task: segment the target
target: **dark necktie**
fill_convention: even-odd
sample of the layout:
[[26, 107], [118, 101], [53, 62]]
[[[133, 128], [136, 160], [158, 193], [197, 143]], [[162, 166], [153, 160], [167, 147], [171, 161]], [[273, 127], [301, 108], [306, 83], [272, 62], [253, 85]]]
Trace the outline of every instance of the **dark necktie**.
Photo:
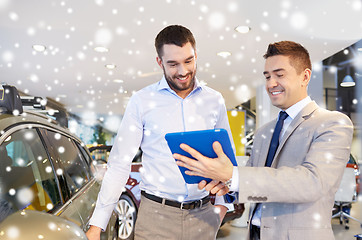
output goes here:
[[265, 166], [268, 167], [272, 166], [271, 165], [277, 149], [279, 145], [279, 138], [281, 130], [283, 126], [284, 121], [288, 116], [288, 114], [284, 111], [280, 111], [278, 120], [273, 133], [272, 138], [269, 149]]

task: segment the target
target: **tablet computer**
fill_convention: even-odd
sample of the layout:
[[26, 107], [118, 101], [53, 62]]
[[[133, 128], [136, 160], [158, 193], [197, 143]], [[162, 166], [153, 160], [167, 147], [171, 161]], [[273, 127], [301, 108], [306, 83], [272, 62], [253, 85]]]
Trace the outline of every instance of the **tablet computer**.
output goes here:
[[[212, 146], [213, 142], [218, 141], [221, 145], [225, 154], [226, 154], [231, 161], [234, 166], [237, 166], [237, 164], [234, 153], [228, 133], [225, 129], [212, 129], [208, 130], [182, 132], [168, 133], [164, 136], [172, 153], [172, 154], [176, 153], [195, 159], [191, 155], [180, 148], [180, 144], [183, 143], [188, 145], [196, 150], [201, 153], [201, 154], [210, 158], [215, 158], [218, 156], [214, 151]], [[192, 176], [185, 174], [186, 168], [178, 166], [183, 176], [186, 183], [191, 184], [196, 184], [203, 180], [209, 181], [210, 183], [211, 179], [198, 176]]]

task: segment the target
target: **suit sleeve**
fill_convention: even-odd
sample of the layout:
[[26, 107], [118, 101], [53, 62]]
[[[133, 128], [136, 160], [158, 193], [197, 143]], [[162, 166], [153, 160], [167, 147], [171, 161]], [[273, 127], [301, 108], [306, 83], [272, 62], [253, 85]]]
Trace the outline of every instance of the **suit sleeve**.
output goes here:
[[[301, 151], [299, 158], [303, 158], [301, 164], [294, 166], [289, 166], [285, 165], [276, 168], [258, 167], [250, 167], [255, 159], [250, 159], [248, 167], [239, 167], [239, 202], [276, 202], [291, 203], [312, 202], [317, 200], [330, 191], [337, 191], [344, 169], [349, 158], [351, 144], [353, 133], [353, 127], [349, 118], [341, 113], [336, 113], [332, 115], [329, 115], [327, 120], [316, 127], [309, 142], [305, 142], [305, 146], [306, 152]], [[288, 155], [287, 161], [293, 162], [294, 156]], [[263, 148], [264, 152], [267, 146], [259, 146], [256, 148]], [[253, 149], [253, 156], [255, 151], [260, 151], [263, 149]], [[292, 146], [298, 149], [302, 146]]]
[[[234, 155], [235, 155], [235, 147], [228, 119], [226, 107], [224, 103], [224, 100], [221, 94], [220, 94], [218, 102], [220, 103], [219, 105], [218, 120], [216, 123], [215, 128], [224, 128], [228, 133], [232, 147]], [[230, 211], [234, 209], [233, 204], [227, 202], [223, 196], [216, 196], [215, 205], [222, 205], [228, 208]]]

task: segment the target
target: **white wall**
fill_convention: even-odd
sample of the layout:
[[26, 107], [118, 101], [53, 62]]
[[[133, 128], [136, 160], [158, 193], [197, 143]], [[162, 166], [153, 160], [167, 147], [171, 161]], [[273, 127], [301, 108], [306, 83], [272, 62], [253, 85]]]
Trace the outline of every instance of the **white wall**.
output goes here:
[[311, 98], [313, 100], [321, 107], [325, 107], [325, 102], [323, 94], [323, 71], [322, 67], [323, 63], [321, 62], [317, 62], [319, 63], [314, 63], [312, 67], [312, 74], [311, 79], [308, 86], [308, 94]]

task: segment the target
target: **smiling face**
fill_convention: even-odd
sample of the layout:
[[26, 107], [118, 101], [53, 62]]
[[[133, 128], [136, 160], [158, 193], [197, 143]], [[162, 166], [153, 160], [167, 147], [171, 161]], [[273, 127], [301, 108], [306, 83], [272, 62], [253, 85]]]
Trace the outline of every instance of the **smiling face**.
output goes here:
[[173, 89], [180, 97], [184, 98], [191, 92], [193, 88], [195, 83], [196, 67], [196, 62], [197, 56], [195, 50], [189, 42], [181, 47], [173, 44], [167, 44], [163, 45], [163, 54], [161, 58], [157, 56], [157, 61], [160, 67], [163, 69], [165, 77], [171, 89]]
[[283, 110], [287, 109], [296, 103], [308, 96], [307, 92], [307, 88], [310, 78], [311, 74], [311, 70], [307, 68], [298, 74], [295, 68], [290, 64], [290, 60], [288, 56], [280, 55], [276, 55], [267, 58], [265, 64], [265, 68], [264, 75], [266, 79], [266, 83], [265, 87], [268, 94], [273, 105]]

